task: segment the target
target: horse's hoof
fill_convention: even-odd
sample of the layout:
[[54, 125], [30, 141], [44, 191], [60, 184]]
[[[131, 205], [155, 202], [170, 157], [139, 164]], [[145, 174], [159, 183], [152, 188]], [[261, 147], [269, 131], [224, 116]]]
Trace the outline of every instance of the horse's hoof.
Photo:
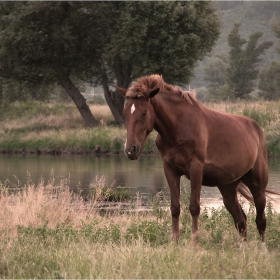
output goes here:
[[200, 241], [199, 234], [197, 233], [193, 234], [192, 234], [190, 242], [190, 245], [194, 248], [199, 248], [199, 239]]
[[248, 246], [247, 242], [243, 241], [245, 240], [240, 240], [242, 241], [239, 241], [238, 246], [238, 248], [243, 250], [244, 249], [248, 248]]
[[260, 251], [262, 254], [266, 254], [268, 252], [265, 242], [261, 242]]
[[171, 237], [172, 242], [178, 244], [180, 237], [176, 235], [172, 235], [172, 239]]

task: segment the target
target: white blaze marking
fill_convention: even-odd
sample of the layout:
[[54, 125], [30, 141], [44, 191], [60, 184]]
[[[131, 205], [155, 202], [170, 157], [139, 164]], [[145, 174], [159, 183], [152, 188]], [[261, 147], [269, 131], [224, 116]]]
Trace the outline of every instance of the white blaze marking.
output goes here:
[[[127, 138], [124, 145], [124, 150], [125, 154], [126, 152], [125, 149], [126, 151]], [[128, 152], [126, 153], [130, 155], [131, 153], [132, 152]]]
[[135, 106], [134, 103], [131, 107], [131, 113], [132, 115], [135, 110]]

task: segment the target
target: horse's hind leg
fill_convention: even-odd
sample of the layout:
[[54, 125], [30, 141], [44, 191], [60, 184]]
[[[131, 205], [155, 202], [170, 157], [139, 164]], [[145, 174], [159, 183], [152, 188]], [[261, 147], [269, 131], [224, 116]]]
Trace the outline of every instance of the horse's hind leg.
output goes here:
[[230, 213], [233, 217], [235, 226], [243, 240], [247, 240], [247, 229], [246, 216], [244, 212], [239, 203], [237, 196], [237, 187], [239, 183], [239, 181], [237, 181], [230, 184], [222, 186], [218, 186], [219, 189], [223, 197], [223, 201], [226, 208]]
[[265, 166], [261, 173], [257, 172], [253, 170], [249, 171], [242, 179], [242, 182], [244, 182], [250, 190], [253, 196], [256, 209], [256, 219], [255, 221], [260, 235], [261, 241], [261, 242], [265, 242], [266, 219], [265, 214], [266, 200], [265, 189], [267, 184], [268, 178], [268, 177], [265, 171]]

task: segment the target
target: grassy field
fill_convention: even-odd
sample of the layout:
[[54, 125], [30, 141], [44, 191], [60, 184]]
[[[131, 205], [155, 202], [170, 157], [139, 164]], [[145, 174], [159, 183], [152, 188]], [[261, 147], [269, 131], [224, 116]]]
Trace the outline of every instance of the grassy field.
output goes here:
[[[28, 179], [24, 188], [18, 192], [8, 193], [4, 185], [0, 185], [0, 230], [1, 234], [0, 245], [0, 277], [10, 279], [28, 278], [51, 279], [62, 279], [87, 278], [110, 279], [190, 278], [279, 278], [280, 269], [279, 265], [280, 249], [280, 215], [275, 213], [269, 204], [267, 210], [268, 227], [267, 234], [268, 253], [261, 254], [258, 234], [254, 222], [255, 216], [253, 208], [248, 210], [248, 242], [240, 247], [239, 239], [231, 217], [224, 208], [210, 211], [203, 210], [199, 218], [200, 234], [200, 242], [198, 246], [194, 246], [190, 241], [191, 219], [185, 202], [189, 196], [188, 192], [183, 192], [182, 201], [181, 228], [181, 238], [178, 244], [171, 241], [171, 217], [165, 200], [155, 197], [148, 205], [148, 211], [138, 211], [139, 198], [130, 198], [128, 211], [123, 211], [121, 204], [114, 211], [100, 212], [97, 207], [104, 199], [104, 195], [94, 195], [86, 203], [82, 197], [69, 191], [67, 180], [57, 183], [52, 178], [35, 186]], [[97, 193], [102, 194], [103, 185], [96, 180]]]
[[[0, 152], [13, 153], [49, 153], [53, 154], [68, 153], [95, 153], [96, 148], [102, 153], [122, 153], [126, 135], [126, 130], [115, 125], [113, 117], [107, 105], [89, 105], [95, 117], [100, 123], [99, 127], [92, 129], [86, 128], [82, 119], [74, 105], [70, 104], [50, 104], [35, 102], [30, 102], [26, 103], [17, 103], [0, 111]], [[270, 102], [266, 101], [250, 102], [240, 101], [234, 103], [230, 102], [212, 103], [204, 104], [210, 108], [225, 112], [239, 114], [248, 116], [256, 120], [264, 130], [268, 145], [268, 151], [270, 156], [280, 156], [280, 102]], [[143, 148], [143, 153], [157, 153], [154, 141], [156, 134], [154, 131]]]
[[[50, 104], [35, 102], [17, 103], [0, 112], [0, 152], [9, 153], [38, 153], [36, 154], [47, 153], [53, 154], [70, 153], [76, 154], [85, 153], [94, 153], [98, 146], [101, 153], [119, 153], [123, 151], [123, 147], [126, 135], [126, 130], [115, 125], [113, 117], [107, 105], [91, 105], [90, 107], [96, 119], [100, 122], [100, 126], [92, 129], [86, 128], [82, 119], [77, 109], [71, 104]], [[156, 148], [152, 138], [147, 141], [144, 152], [149, 153], [156, 153]]]

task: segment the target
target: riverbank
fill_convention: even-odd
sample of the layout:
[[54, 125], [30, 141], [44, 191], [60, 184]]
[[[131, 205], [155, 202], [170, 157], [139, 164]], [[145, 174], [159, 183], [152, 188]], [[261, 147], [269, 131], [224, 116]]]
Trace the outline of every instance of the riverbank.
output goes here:
[[[89, 105], [96, 119], [100, 122], [100, 126], [92, 129], [86, 128], [82, 119], [74, 105], [70, 104], [50, 104], [35, 102], [29, 102], [27, 103], [16, 103], [2, 110], [0, 114], [0, 153], [19, 153], [52, 154], [56, 155], [63, 154], [106, 154], [111, 153], [115, 154], [122, 153], [126, 135], [126, 131], [124, 127], [116, 127], [113, 117], [107, 105]], [[270, 102], [266, 101], [250, 102], [234, 102], [209, 103], [205, 104], [207, 107], [224, 112], [245, 115], [255, 119], [263, 129], [266, 136], [269, 156], [276, 157], [280, 155], [280, 102]], [[157, 154], [157, 150], [154, 142], [156, 136], [156, 132], [152, 132], [145, 144], [142, 151], [143, 154]]]
[[[119, 127], [115, 125], [113, 117], [107, 105], [89, 105], [96, 119], [101, 123], [99, 127], [89, 129], [85, 127], [82, 119], [74, 105], [70, 104], [50, 104], [35, 102], [28, 103], [17, 103], [3, 110], [0, 115], [0, 153], [12, 153], [51, 154], [55, 155], [64, 154], [106, 154], [111, 153], [115, 154], [122, 153], [126, 135], [126, 131], [124, 127]], [[154, 143], [155, 133], [153, 133], [143, 149], [143, 153], [157, 153], [156, 148]]]
[[253, 279], [268, 278], [278, 278], [280, 273], [279, 262], [280, 253], [279, 240], [280, 216], [272, 210], [269, 203], [267, 210], [267, 241], [268, 253], [261, 255], [259, 236], [254, 222], [255, 214], [252, 208], [247, 211], [248, 231], [248, 242], [239, 248], [239, 239], [230, 214], [224, 209], [212, 209], [211, 213], [202, 209], [199, 220], [200, 232], [200, 239], [199, 246], [195, 247], [190, 241], [191, 231], [191, 218], [186, 204], [188, 193], [182, 192], [181, 233], [181, 238], [178, 245], [171, 241], [171, 218], [169, 207], [156, 197], [150, 202], [150, 212], [137, 211], [140, 202], [136, 199], [129, 201], [128, 211], [122, 211], [118, 208], [108, 213], [98, 211], [98, 203], [102, 202], [102, 184], [96, 186], [99, 191], [86, 202], [81, 196], [70, 192], [66, 181], [56, 184], [51, 179], [46, 183], [42, 182], [35, 186], [29, 180], [22, 191], [10, 194], [6, 191], [5, 186], [1, 184], [0, 201], [0, 230], [1, 234], [0, 245], [0, 277], [7, 279], [59, 279], [93, 278], [98, 279], [150, 279], [225, 278]]

